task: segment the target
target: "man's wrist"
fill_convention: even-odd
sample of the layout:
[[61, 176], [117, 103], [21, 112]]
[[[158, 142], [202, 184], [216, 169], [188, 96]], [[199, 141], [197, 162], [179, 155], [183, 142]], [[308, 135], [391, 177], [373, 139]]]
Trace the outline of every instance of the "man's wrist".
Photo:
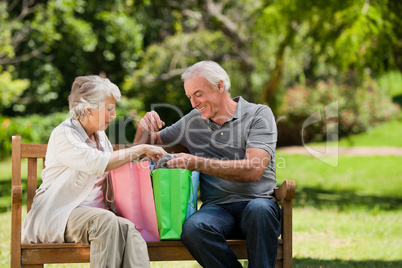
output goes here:
[[207, 163], [209, 161], [206, 158], [198, 156], [195, 156], [194, 170], [197, 171], [201, 172], [205, 172]]

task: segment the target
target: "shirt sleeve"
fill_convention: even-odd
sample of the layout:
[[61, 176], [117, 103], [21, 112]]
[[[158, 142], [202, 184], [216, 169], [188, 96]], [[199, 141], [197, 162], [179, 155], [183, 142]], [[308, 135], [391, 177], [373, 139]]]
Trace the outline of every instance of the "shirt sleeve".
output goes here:
[[266, 150], [273, 158], [275, 155], [275, 151], [277, 139], [277, 129], [275, 120], [272, 111], [269, 107], [265, 106], [261, 106], [257, 111], [252, 122], [251, 123], [249, 129], [249, 134], [246, 143], [246, 149], [251, 148], [258, 148]]
[[74, 129], [66, 127], [62, 128], [56, 129], [51, 138], [51, 140], [54, 144], [54, 155], [59, 163], [70, 168], [89, 174], [98, 176], [102, 176], [111, 157], [111, 152], [106, 152], [100, 151], [95, 148], [91, 148], [79, 135]]
[[164, 145], [180, 145], [187, 146], [185, 145], [185, 141], [183, 138], [185, 134], [185, 118], [188, 116], [185, 116], [171, 126], [167, 127], [160, 132], [160, 137]]

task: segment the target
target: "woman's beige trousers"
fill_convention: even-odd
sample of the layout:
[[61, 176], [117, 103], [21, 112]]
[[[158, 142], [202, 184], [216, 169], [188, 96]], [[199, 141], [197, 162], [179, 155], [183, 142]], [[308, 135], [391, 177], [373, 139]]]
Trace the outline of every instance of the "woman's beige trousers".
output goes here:
[[65, 232], [65, 242], [79, 242], [90, 246], [90, 266], [95, 268], [108, 267], [112, 268], [121, 267], [150, 267], [148, 252], [146, 243], [139, 232], [135, 229], [135, 225], [130, 221], [124, 218], [117, 216], [110, 211], [104, 209], [84, 207], [77, 207], [72, 212], [69, 218]]

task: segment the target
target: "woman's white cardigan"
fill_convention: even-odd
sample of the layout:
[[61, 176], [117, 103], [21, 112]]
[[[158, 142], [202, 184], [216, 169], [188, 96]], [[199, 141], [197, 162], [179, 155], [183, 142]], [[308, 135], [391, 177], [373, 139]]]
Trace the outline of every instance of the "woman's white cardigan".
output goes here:
[[66, 225], [70, 214], [88, 195], [93, 187], [97, 177], [103, 176], [113, 150], [112, 146], [103, 130], [95, 133], [98, 138], [100, 150], [96, 149], [79, 122], [79, 121], [69, 118], [55, 128], [51, 134], [48, 145], [46, 155], [45, 168], [42, 173], [42, 184], [36, 192], [31, 209], [24, 220], [22, 231], [22, 243], [59, 243], [64, 242], [64, 234]]

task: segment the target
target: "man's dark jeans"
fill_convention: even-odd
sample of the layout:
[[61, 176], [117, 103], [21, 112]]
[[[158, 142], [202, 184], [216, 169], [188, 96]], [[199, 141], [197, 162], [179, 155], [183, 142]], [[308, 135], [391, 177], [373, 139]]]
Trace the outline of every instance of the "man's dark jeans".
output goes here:
[[226, 267], [230, 268], [237, 267], [242, 267], [226, 242], [226, 239], [233, 239], [246, 238], [248, 259], [250, 268], [275, 267], [277, 254], [278, 240], [280, 233], [281, 223], [280, 225], [281, 214], [280, 209], [277, 203], [268, 199], [259, 198], [249, 201], [218, 205], [208, 205], [202, 206], [200, 210], [196, 212], [184, 223], [181, 238], [185, 246], [196, 260], [204, 267], [216, 268]]

